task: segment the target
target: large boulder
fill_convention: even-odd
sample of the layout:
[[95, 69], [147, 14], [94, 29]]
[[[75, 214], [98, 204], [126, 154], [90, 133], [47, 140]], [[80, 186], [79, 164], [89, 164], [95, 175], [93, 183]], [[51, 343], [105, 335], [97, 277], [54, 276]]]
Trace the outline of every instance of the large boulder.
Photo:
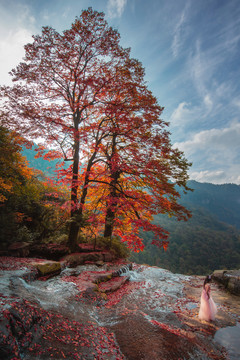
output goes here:
[[59, 244], [35, 244], [30, 247], [30, 256], [32, 257], [43, 258], [45, 259], [58, 261], [59, 259], [70, 252], [69, 248], [67, 246]]
[[37, 269], [40, 277], [43, 276], [55, 275], [60, 274], [61, 270], [61, 266], [60, 262], [45, 260], [41, 261], [43, 262], [32, 262], [30, 265]]
[[26, 242], [13, 242], [8, 248], [8, 253], [10, 256], [19, 257], [25, 257], [29, 256], [30, 250], [30, 244]]
[[115, 257], [113, 253], [109, 251], [102, 251], [103, 259], [105, 262], [113, 262], [115, 259]]
[[87, 262], [101, 261], [103, 260], [103, 256], [98, 252], [92, 252], [90, 253], [74, 253], [64, 256], [60, 261], [70, 267], [76, 267], [76, 266], [85, 264]]
[[227, 271], [228, 270], [215, 270], [212, 275], [213, 280], [217, 281], [217, 282], [221, 283], [225, 286], [227, 286], [228, 279], [224, 276]]
[[212, 275], [212, 278], [216, 281], [224, 285], [224, 287], [232, 293], [236, 295], [240, 295], [240, 270], [215, 270]]
[[114, 255], [111, 253], [107, 251], [102, 251], [104, 252], [95, 251], [97, 252], [92, 252], [74, 253], [64, 256], [60, 261], [64, 263], [68, 266], [70, 267], [74, 267], [88, 263], [97, 263], [100, 261], [109, 262], [114, 260]]

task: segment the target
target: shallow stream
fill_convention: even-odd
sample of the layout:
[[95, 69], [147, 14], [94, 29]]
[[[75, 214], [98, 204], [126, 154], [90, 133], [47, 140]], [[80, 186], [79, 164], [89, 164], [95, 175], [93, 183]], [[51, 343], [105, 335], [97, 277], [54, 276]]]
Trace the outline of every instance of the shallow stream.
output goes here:
[[[70, 269], [66, 269], [59, 275], [46, 281], [39, 281], [27, 282], [21, 278], [25, 270], [11, 271], [1, 271], [0, 276], [1, 284], [0, 291], [6, 297], [17, 297], [37, 304], [45, 310], [59, 313], [67, 318], [84, 324], [90, 322], [96, 327], [105, 328], [109, 333], [113, 333], [122, 353], [122, 359], [133, 360], [166, 360], [178, 360], [213, 359], [210, 355], [211, 347], [220, 344], [227, 349], [231, 360], [240, 359], [240, 325], [219, 329], [213, 337], [208, 338], [209, 345], [201, 346], [200, 341], [193, 337], [191, 332], [181, 321], [181, 314], [196, 310], [198, 303], [184, 297], [184, 285], [191, 277], [172, 273], [166, 270], [155, 267], [139, 266], [134, 266], [132, 271], [128, 271], [131, 279], [119, 290], [98, 301], [87, 301], [76, 299], [79, 292], [75, 283], [63, 281], [62, 277], [72, 275], [77, 276], [84, 271], [103, 271], [105, 268], [99, 268], [93, 265], [88, 265]], [[90, 356], [85, 359], [96, 359]], [[218, 359], [225, 359], [224, 355]], [[4, 307], [8, 306], [6, 301]]]

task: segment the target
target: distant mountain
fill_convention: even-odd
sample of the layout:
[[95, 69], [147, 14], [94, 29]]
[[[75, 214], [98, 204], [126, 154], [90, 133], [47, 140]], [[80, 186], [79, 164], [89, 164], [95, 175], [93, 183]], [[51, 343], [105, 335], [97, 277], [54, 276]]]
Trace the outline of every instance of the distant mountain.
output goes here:
[[23, 148], [22, 153], [22, 155], [26, 157], [29, 163], [30, 168], [34, 168], [42, 171], [47, 177], [51, 177], [55, 175], [55, 171], [58, 160], [53, 160], [51, 161], [45, 160], [42, 158], [35, 158], [36, 152], [34, 149], [36, 148], [34, 147], [31, 149], [29, 149]]
[[205, 183], [199, 183], [195, 181], [189, 181], [188, 185], [195, 190], [186, 194], [182, 194], [181, 203], [192, 211], [192, 218], [186, 222], [179, 222], [174, 219], [163, 215], [155, 217], [155, 222], [170, 232], [169, 241], [169, 246], [166, 252], [151, 245], [152, 237], [151, 233], [143, 233], [145, 249], [142, 253], [133, 254], [130, 260], [140, 263], [144, 263], [165, 268], [175, 272], [187, 274], [207, 274], [216, 269], [240, 269], [240, 186], [233, 184], [216, 185]]
[[229, 184], [217, 185], [209, 183], [201, 183], [194, 181], [188, 181], [188, 186], [195, 190], [186, 194], [182, 194], [182, 198], [181, 202], [187, 207], [194, 208], [195, 206], [200, 207], [207, 210], [211, 213], [215, 215], [219, 220], [231, 225], [235, 226], [240, 230], [240, 185], [233, 184]]

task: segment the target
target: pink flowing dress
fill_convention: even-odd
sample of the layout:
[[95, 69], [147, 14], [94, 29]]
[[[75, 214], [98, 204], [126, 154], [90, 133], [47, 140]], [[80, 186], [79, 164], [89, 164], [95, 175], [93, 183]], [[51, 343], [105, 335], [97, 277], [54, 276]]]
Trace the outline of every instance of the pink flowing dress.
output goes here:
[[[209, 298], [207, 292], [205, 289], [202, 290], [200, 308], [198, 318], [199, 316], [199, 319], [207, 321], [214, 320], [217, 312], [217, 307], [212, 298], [210, 294]], [[207, 285], [206, 288], [207, 290]]]

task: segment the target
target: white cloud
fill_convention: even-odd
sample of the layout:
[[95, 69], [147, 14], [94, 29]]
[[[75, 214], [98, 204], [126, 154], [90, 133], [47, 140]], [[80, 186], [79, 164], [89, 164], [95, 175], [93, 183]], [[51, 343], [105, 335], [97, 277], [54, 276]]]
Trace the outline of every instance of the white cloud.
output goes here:
[[240, 151], [240, 122], [233, 121], [229, 126], [222, 129], [214, 129], [202, 131], [193, 135], [192, 138], [186, 141], [176, 143], [173, 145], [184, 152], [187, 159], [194, 163], [189, 173], [191, 178], [200, 181], [206, 181], [216, 183], [224, 183], [229, 182], [236, 183], [240, 183], [240, 161], [239, 157]]
[[24, 45], [31, 41], [31, 35], [27, 29], [22, 28], [17, 30], [14, 32], [10, 32], [6, 38], [0, 40], [0, 52], [1, 74], [1, 84], [7, 84], [9, 85], [11, 81], [11, 77], [8, 73], [19, 63], [24, 55]]
[[237, 106], [235, 107], [240, 108], [240, 97], [238, 97], [232, 100], [234, 101], [232, 102], [234, 106]]
[[196, 172], [198, 171], [190, 171], [189, 173], [191, 181], [192, 180], [194, 180], [200, 182], [205, 182], [217, 184], [221, 184], [232, 183], [240, 185], [240, 180], [239, 169], [235, 166], [230, 166], [228, 170], [224, 170], [208, 171], [209, 170], [202, 171]]
[[[195, 43], [195, 47], [189, 56], [186, 69], [189, 73], [190, 68], [190, 77], [202, 104], [209, 113], [215, 108], [224, 103], [231, 100], [237, 90], [238, 84], [236, 81], [238, 75], [227, 75], [223, 81], [219, 81], [223, 77], [218, 75], [225, 70], [229, 60], [232, 46], [230, 41], [220, 41], [216, 36], [215, 42], [211, 48], [207, 48], [203, 41], [199, 37]], [[219, 36], [221, 38], [220, 33]]]
[[204, 103], [207, 109], [211, 110], [213, 105], [213, 102], [210, 94], [206, 94], [204, 98]]
[[111, 18], [121, 17], [121, 16], [123, 13], [125, 7], [127, 3], [127, 0], [108, 0], [107, 11], [108, 9], [108, 16]]
[[211, 98], [206, 96], [204, 104], [194, 105], [194, 106], [190, 103], [184, 101], [180, 103], [174, 110], [171, 115], [169, 119], [171, 132], [181, 140], [186, 140], [186, 134], [190, 131], [195, 131], [205, 125], [208, 120], [208, 116], [210, 109], [212, 105]]
[[19, 4], [14, 7], [8, 10], [0, 6], [0, 64], [1, 62], [0, 73], [1, 85], [5, 84], [9, 85], [11, 83], [11, 79], [8, 73], [20, 62], [25, 53], [24, 49], [24, 45], [31, 41], [32, 41], [32, 36], [35, 24], [35, 19], [32, 15], [28, 7], [24, 5]]
[[174, 32], [173, 40], [171, 48], [172, 48], [172, 52], [174, 57], [177, 57], [179, 53], [179, 50], [181, 46], [183, 39], [182, 40], [183, 32], [183, 27], [185, 23], [187, 18], [187, 14], [189, 6], [189, 2], [187, 2], [185, 6], [185, 7], [180, 15], [179, 21], [177, 23], [175, 27]]
[[240, 135], [240, 123], [233, 121], [230, 126], [222, 129], [215, 129], [205, 130], [198, 133], [194, 135], [191, 139], [184, 142], [174, 144], [178, 147], [180, 146], [184, 151], [189, 153], [193, 153], [199, 150], [206, 149], [206, 147], [209, 147], [217, 149], [224, 149], [230, 152], [235, 149], [240, 148], [240, 141], [239, 143]]
[[191, 105], [185, 102], [181, 102], [178, 106], [173, 112], [170, 118], [170, 121], [171, 125], [176, 126], [181, 126], [186, 123], [186, 122], [192, 118], [192, 110], [188, 107]]
[[225, 172], [222, 170], [210, 171], [206, 170], [204, 171], [198, 171], [200, 172], [195, 171], [191, 172], [190, 170], [190, 178], [199, 182], [203, 182], [220, 183], [226, 183], [226, 182], [230, 183], [231, 181], [228, 180], [228, 181], [225, 180], [226, 176]]
[[196, 89], [198, 93], [203, 100], [207, 95], [210, 99], [211, 97], [207, 88], [207, 83], [208, 79], [212, 76], [212, 68], [211, 59], [205, 57], [203, 52], [201, 50], [201, 45], [199, 40], [197, 40], [196, 43], [196, 49], [194, 55], [190, 58], [189, 63], [189, 67], [191, 70], [192, 79]]

